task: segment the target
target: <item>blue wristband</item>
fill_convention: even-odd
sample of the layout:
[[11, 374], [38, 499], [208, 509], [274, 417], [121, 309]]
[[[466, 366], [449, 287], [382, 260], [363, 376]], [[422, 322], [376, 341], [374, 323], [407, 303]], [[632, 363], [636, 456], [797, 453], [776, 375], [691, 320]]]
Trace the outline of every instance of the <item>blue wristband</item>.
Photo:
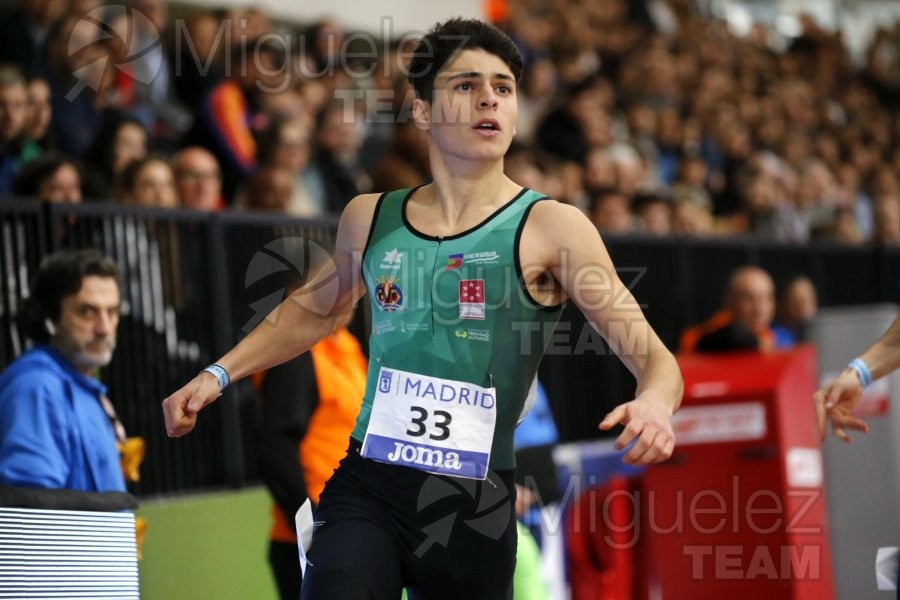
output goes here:
[[226, 370], [221, 366], [217, 364], [212, 364], [202, 370], [213, 375], [218, 381], [220, 389], [222, 393], [230, 383], [230, 379]]
[[865, 388], [869, 386], [872, 382], [872, 374], [867, 364], [860, 358], [855, 358], [849, 363], [848, 367], [856, 371], [859, 377], [862, 387]]

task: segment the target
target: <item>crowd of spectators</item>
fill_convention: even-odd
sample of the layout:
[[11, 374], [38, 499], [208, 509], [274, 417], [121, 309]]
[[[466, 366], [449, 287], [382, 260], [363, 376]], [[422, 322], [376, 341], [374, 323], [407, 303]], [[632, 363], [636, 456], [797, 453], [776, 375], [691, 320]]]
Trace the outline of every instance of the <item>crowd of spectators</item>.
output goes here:
[[[759, 23], [741, 37], [689, 0], [651, 1], [510, 0], [497, 18], [521, 50], [526, 65], [520, 86], [517, 137], [507, 157], [507, 173], [517, 182], [584, 209], [601, 231], [614, 234], [721, 236], [748, 234], [772, 241], [900, 244], [900, 110], [900, 23], [887, 25], [872, 38], [862, 66], [853, 64], [839, 32], [827, 32], [808, 17], [800, 17], [802, 32], [776, 50], [775, 33]], [[324, 20], [303, 28], [276, 23], [260, 8], [171, 13], [166, 0], [130, 0], [127, 6], [105, 6], [97, 0], [22, 0], [0, 18], [0, 195], [31, 196], [54, 202], [100, 201], [207, 210], [267, 210], [303, 217], [338, 213], [356, 193], [417, 185], [430, 177], [423, 133], [408, 124], [411, 92], [404, 75], [410, 48], [399, 41], [377, 40], [378, 54], [359, 53], [338, 21]]]

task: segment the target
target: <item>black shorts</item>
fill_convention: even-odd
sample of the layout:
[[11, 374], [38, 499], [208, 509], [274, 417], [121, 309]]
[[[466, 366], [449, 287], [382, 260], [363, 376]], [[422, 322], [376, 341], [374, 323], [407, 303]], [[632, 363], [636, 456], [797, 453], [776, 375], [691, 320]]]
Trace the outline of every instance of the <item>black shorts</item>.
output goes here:
[[362, 444], [352, 439], [348, 453], [325, 487], [314, 515], [316, 524], [301, 593], [302, 600], [399, 600], [403, 588], [407, 589], [410, 600], [430, 600], [470, 598], [484, 600], [511, 600], [517, 541], [514, 509], [515, 495], [514, 470], [489, 471], [487, 480], [482, 481], [427, 474], [412, 468], [396, 466], [365, 459], [358, 453]]

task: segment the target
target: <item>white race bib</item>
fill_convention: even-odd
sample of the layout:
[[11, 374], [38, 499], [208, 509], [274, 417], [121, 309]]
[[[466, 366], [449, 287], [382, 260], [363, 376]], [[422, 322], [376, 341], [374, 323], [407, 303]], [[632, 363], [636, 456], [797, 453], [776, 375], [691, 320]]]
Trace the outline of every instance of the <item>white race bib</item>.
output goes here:
[[381, 462], [414, 468], [431, 473], [478, 479], [485, 479], [487, 473], [496, 419], [496, 388], [486, 388], [468, 383], [417, 374], [381, 367], [369, 422], [361, 453], [363, 457]]

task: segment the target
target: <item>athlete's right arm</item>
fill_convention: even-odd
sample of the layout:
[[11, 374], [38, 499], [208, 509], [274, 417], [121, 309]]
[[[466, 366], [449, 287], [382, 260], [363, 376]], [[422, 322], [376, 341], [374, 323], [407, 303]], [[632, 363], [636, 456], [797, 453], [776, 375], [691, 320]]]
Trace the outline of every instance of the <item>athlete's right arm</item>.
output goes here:
[[[294, 292], [277, 307], [245, 338], [215, 363], [226, 369], [232, 383], [256, 372], [284, 362], [306, 351], [342, 324], [352, 308], [365, 291], [360, 270], [361, 257], [371, 225], [378, 194], [366, 194], [353, 199], [345, 209], [340, 220], [333, 259], [320, 266], [308, 282]], [[198, 412], [218, 398], [220, 393], [218, 379], [206, 372], [202, 372], [183, 387], [165, 399], [162, 403], [167, 432], [170, 437], [180, 437], [194, 429]]]

